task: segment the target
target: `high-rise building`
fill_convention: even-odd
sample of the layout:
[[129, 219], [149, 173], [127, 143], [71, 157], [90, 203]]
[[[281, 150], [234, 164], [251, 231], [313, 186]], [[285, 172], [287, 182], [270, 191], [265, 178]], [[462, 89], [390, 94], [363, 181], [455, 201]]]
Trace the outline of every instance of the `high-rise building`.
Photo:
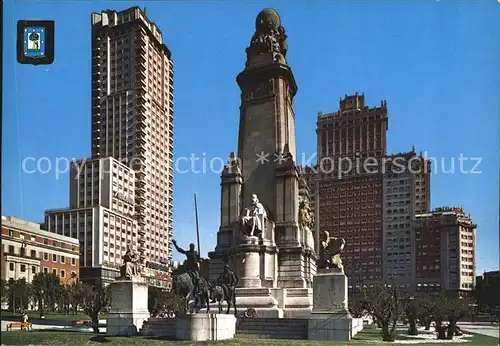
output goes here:
[[135, 174], [131, 169], [111, 157], [100, 159], [85, 159], [77, 161], [71, 163], [70, 174], [70, 208], [47, 210], [45, 214], [45, 226], [52, 232], [78, 239], [81, 251], [80, 262], [82, 280], [89, 282], [100, 279], [106, 282], [111, 280], [118, 276], [119, 267], [122, 263], [122, 257], [128, 246], [136, 246], [138, 237], [137, 223], [133, 217], [134, 203]]
[[138, 248], [142, 262], [147, 260], [161, 262], [169, 261], [172, 255], [170, 241], [172, 233], [173, 213], [173, 64], [170, 51], [163, 42], [162, 34], [158, 27], [148, 19], [143, 11], [136, 6], [119, 12], [108, 10], [92, 15], [92, 158], [113, 157], [135, 171], [135, 205], [134, 216], [138, 224]]
[[413, 149], [411, 151], [387, 156], [384, 163], [383, 190], [384, 211], [383, 234], [384, 263], [383, 265], [384, 279], [395, 280], [409, 292], [414, 291], [415, 269], [415, 234], [412, 228], [413, 216], [417, 213], [424, 213], [430, 211], [430, 161], [426, 160]]
[[380, 106], [371, 108], [365, 105], [365, 96], [356, 94], [340, 99], [340, 107], [337, 112], [318, 115], [317, 126], [318, 150], [318, 161], [311, 188], [319, 203], [319, 228], [329, 231], [331, 236], [342, 237], [347, 241], [343, 256], [343, 261], [351, 287], [382, 280], [382, 254], [383, 195], [382, 186], [383, 176], [381, 167], [382, 159], [386, 154], [386, 132], [388, 128], [387, 101], [382, 101]]
[[[138, 244], [138, 230], [137, 222], [134, 218], [135, 202], [135, 175], [133, 170], [112, 157], [99, 159], [85, 159], [72, 162], [70, 172], [70, 208], [47, 210], [45, 214], [45, 225], [51, 232], [79, 239], [80, 248], [80, 272], [83, 281], [90, 282], [100, 280], [106, 283], [119, 276], [119, 269], [123, 262], [122, 258], [128, 247], [136, 248]], [[160, 265], [150, 265], [149, 260], [144, 271], [144, 275], [149, 283], [156, 286], [167, 286], [168, 284], [161, 275], [165, 272]]]
[[431, 212], [415, 215], [414, 223], [416, 255], [415, 259], [416, 283], [416, 294], [436, 294], [442, 291], [451, 292], [470, 296], [474, 290], [476, 277], [475, 276], [476, 263], [475, 244], [475, 230], [477, 225], [473, 223], [470, 214], [466, 215], [463, 208], [453, 207], [437, 208]]

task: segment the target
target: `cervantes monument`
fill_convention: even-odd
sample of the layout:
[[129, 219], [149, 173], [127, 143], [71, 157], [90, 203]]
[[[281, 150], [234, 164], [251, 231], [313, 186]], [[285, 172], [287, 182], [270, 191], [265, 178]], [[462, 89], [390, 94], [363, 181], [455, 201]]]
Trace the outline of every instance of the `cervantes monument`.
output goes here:
[[316, 270], [316, 255], [313, 242], [313, 214], [309, 207], [309, 190], [295, 162], [295, 116], [293, 108], [293, 99], [298, 89], [291, 69], [287, 62], [287, 37], [276, 12], [270, 8], [259, 12], [255, 25], [256, 30], [247, 49], [246, 67], [236, 78], [241, 91], [240, 119], [237, 157], [233, 152], [221, 175], [221, 224], [218, 232], [216, 250], [210, 253], [210, 280], [216, 279], [226, 263], [234, 268], [239, 280], [236, 290], [236, 301], [239, 309], [253, 308], [260, 317], [292, 317], [309, 315], [312, 308], [312, 283]]

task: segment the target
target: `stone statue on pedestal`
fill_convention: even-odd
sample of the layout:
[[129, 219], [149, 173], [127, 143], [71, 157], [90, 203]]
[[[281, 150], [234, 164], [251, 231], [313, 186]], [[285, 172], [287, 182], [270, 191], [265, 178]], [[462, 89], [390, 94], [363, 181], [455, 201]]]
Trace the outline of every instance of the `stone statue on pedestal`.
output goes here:
[[342, 260], [341, 262], [340, 254], [344, 247], [346, 243], [344, 239], [335, 237], [330, 237], [327, 231], [323, 230], [320, 234], [319, 259], [317, 262], [317, 269], [327, 269], [334, 268], [339, 269], [343, 271]]
[[124, 264], [120, 268], [120, 274], [121, 278], [123, 278], [131, 280], [135, 277], [140, 277], [142, 273], [142, 268], [139, 261], [139, 255], [130, 247], [128, 247], [123, 259]]
[[256, 194], [252, 194], [252, 206], [245, 209], [245, 214], [241, 220], [242, 231], [244, 235], [253, 236], [257, 233], [261, 237], [265, 228], [267, 217], [267, 213], [264, 206], [260, 203], [258, 198]]

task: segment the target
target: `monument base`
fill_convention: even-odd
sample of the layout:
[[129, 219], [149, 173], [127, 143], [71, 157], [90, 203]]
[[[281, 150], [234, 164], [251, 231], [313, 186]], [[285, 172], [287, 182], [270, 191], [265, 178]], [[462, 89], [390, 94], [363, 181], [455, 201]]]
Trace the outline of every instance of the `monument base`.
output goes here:
[[313, 279], [313, 308], [310, 314], [308, 324], [308, 340], [348, 341], [361, 330], [363, 329], [363, 324], [362, 319], [352, 318], [348, 310], [348, 281], [342, 269], [336, 268], [331, 269], [318, 269], [316, 274]]
[[234, 338], [236, 331], [236, 317], [232, 315], [220, 314], [194, 314], [177, 318], [176, 325], [176, 338], [179, 340], [204, 341], [213, 341], [230, 339]]
[[236, 331], [236, 319], [233, 315], [217, 314], [207, 314], [202, 313], [173, 318], [150, 318], [144, 324], [144, 328], [140, 331], [143, 335], [181, 340], [200, 341], [214, 341], [230, 339], [234, 338]]
[[136, 335], [142, 327], [144, 321], [148, 319], [150, 315], [148, 308], [148, 286], [146, 282], [138, 277], [131, 280], [127, 280], [119, 279], [109, 285], [111, 300], [110, 304], [111, 308], [107, 318], [106, 332], [108, 335], [121, 336], [129, 336]]
[[342, 269], [318, 269], [316, 274], [313, 278], [313, 307], [312, 311], [316, 313], [343, 313], [348, 314], [348, 280]]
[[284, 318], [308, 318], [312, 310], [312, 304], [313, 290], [310, 288], [286, 288], [288, 289], [283, 289], [284, 293]]
[[265, 288], [236, 288], [235, 292], [236, 294], [236, 303], [238, 314], [242, 313], [250, 308], [254, 309], [257, 314], [253, 317], [264, 318], [271, 318], [269, 317], [279, 318], [283, 318], [283, 303], [282, 305], [283, 298], [279, 295], [284, 290]]
[[359, 332], [363, 329], [363, 322], [361, 318], [353, 318], [348, 314], [336, 313], [322, 314], [313, 312], [308, 322], [308, 340], [349, 341]]

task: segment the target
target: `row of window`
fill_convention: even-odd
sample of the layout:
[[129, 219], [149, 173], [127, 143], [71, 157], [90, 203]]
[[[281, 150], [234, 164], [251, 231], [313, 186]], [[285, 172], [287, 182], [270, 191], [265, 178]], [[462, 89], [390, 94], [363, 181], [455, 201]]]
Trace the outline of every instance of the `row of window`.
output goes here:
[[[64, 269], [60, 269], [59, 274], [57, 269], [53, 268], [52, 271], [53, 274], [58, 275], [62, 278], [66, 278], [66, 272]], [[19, 269], [20, 273], [26, 273], [28, 269], [29, 265], [23, 264], [19, 264]], [[9, 265], [9, 271], [14, 272], [15, 270], [15, 263], [10, 262]], [[31, 272], [33, 275], [37, 273], [37, 267], [35, 266], [31, 266]], [[49, 273], [49, 268], [44, 266], [43, 271], [45, 273]], [[71, 273], [71, 277], [76, 277], [76, 273], [77, 272], [73, 271]]]

